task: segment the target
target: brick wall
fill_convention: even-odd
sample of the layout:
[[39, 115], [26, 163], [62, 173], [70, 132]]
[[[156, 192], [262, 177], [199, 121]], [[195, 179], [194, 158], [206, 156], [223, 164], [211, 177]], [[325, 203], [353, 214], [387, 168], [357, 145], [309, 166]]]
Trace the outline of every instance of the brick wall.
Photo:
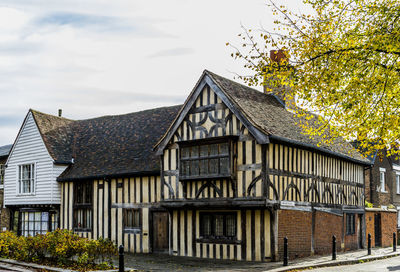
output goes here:
[[365, 190], [365, 200], [371, 203], [372, 203], [371, 196], [371, 169], [366, 169], [364, 172]]
[[[366, 175], [370, 176], [368, 179], [369, 181], [367, 186], [369, 187], [368, 194], [366, 189], [367, 201], [372, 202], [376, 208], [381, 205], [385, 205], [387, 206], [393, 203], [392, 196], [396, 187], [395, 184], [395, 175], [392, 169], [392, 163], [391, 159], [386, 157], [386, 151], [381, 155], [376, 157], [373, 168], [370, 170], [366, 170]], [[386, 168], [385, 177], [385, 193], [376, 190], [380, 184], [380, 168]]]
[[337, 251], [341, 251], [342, 245], [343, 217], [332, 214], [321, 212], [315, 211], [315, 232], [314, 236], [315, 254], [330, 254], [332, 251], [332, 236], [335, 235], [336, 239]]
[[285, 236], [288, 237], [288, 243], [289, 259], [293, 259], [308, 256], [311, 254], [311, 245], [312, 223], [312, 213], [310, 212], [295, 211], [285, 210], [279, 210], [278, 215], [278, 247], [279, 259], [283, 259], [283, 239]]
[[381, 214], [381, 239], [382, 247], [389, 247], [393, 245], [392, 240], [393, 242], [393, 233], [397, 231], [397, 212], [379, 211], [366, 211], [366, 234], [371, 233], [371, 246], [375, 248], [375, 214]]
[[393, 212], [381, 212], [382, 235], [382, 246], [384, 247], [388, 247], [393, 245], [393, 233], [397, 232], [397, 213]]
[[[374, 229], [375, 219], [375, 212], [372, 212], [366, 211], [365, 215], [366, 217], [366, 238], [367, 240], [368, 238], [368, 234], [371, 234], [371, 247], [375, 247], [375, 233]], [[366, 239], [366, 241], [366, 246], [368, 242]]]

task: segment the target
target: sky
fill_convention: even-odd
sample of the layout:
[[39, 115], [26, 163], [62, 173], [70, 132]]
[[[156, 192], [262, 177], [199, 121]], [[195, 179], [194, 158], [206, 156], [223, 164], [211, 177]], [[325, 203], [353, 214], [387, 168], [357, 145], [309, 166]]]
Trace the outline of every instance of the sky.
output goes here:
[[[125, 0], [46, 0], [0, 0], [0, 146], [13, 143], [24, 118], [30, 108], [57, 116], [58, 109], [62, 109], [64, 117], [72, 119], [86, 119], [99, 116], [120, 114], [164, 106], [182, 104], [205, 69], [231, 79], [237, 74], [246, 75], [250, 72], [244, 70], [242, 62], [233, 59], [230, 55], [234, 50], [225, 43], [240, 45], [241, 25], [251, 28], [272, 27], [273, 21], [265, 0]], [[302, 9], [301, 0], [284, 0], [284, 4], [296, 11]]]

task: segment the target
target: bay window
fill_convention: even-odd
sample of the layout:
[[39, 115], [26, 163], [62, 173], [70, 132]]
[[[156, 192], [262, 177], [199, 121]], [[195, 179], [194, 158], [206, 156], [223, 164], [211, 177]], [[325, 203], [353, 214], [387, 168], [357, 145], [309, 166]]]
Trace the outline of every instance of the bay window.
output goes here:
[[232, 146], [231, 141], [222, 139], [221, 140], [210, 142], [197, 142], [194, 144], [184, 143], [180, 144], [180, 180], [190, 179], [213, 178], [231, 177], [232, 174], [231, 153]]

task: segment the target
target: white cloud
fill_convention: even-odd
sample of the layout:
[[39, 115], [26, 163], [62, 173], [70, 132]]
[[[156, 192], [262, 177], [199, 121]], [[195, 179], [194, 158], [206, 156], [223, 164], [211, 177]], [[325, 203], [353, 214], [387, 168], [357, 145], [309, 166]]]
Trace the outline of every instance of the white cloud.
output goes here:
[[[154, 107], [183, 103], [204, 69], [208, 69], [229, 78], [234, 78], [231, 72], [244, 73], [243, 65], [230, 57], [231, 49], [225, 46], [226, 42], [240, 43], [237, 34], [241, 32], [240, 24], [256, 27], [262, 24], [267, 26], [271, 24], [271, 17], [264, 0], [205, 0], [201, 1], [189, 0], [150, 0], [146, 1], [134, 0], [66, 0], [62, 1], [42, 0], [2, 0], [0, 4], [0, 87], [1, 103], [0, 114], [0, 145], [11, 143], [15, 137], [28, 108], [34, 108], [46, 112], [56, 114], [58, 108], [63, 108], [65, 116], [76, 119], [84, 119], [101, 115], [126, 113]], [[298, 6], [299, 0], [292, 0], [287, 2]]]

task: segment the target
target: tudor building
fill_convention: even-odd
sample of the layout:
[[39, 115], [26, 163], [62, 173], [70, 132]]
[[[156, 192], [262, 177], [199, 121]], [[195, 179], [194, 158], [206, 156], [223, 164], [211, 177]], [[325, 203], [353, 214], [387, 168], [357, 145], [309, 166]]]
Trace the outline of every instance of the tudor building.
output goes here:
[[68, 169], [58, 177], [61, 189], [60, 228], [73, 230], [83, 237], [98, 239], [100, 237], [112, 239], [117, 245], [123, 244], [127, 251], [139, 253], [145, 253], [168, 250], [168, 214], [160, 205], [162, 190], [160, 175], [159, 160], [152, 148], [178, 112], [180, 106], [174, 106], [115, 116], [109, 116], [74, 122], [73, 127], [74, 138], [71, 155], [74, 159], [74, 163], [70, 165]]
[[255, 261], [276, 260], [283, 254], [283, 236], [289, 237], [289, 253], [294, 257], [330, 252], [331, 238], [334, 233], [338, 240], [339, 250], [357, 249], [363, 246], [365, 234], [364, 201], [364, 167], [370, 163], [353, 150], [351, 145], [339, 139], [334, 145], [317, 147], [320, 139], [312, 140], [303, 134], [296, 124], [297, 120], [274, 95], [263, 93], [205, 71], [170, 127], [157, 145], [157, 153], [161, 156], [162, 168], [161, 177], [163, 185], [161, 206], [169, 210], [171, 219], [170, 236], [170, 254], [184, 256]]
[[173, 255], [208, 258], [263, 261], [279, 259], [282, 254], [284, 236], [288, 236], [291, 258], [329, 252], [331, 247], [331, 235], [336, 234], [340, 250], [354, 249], [363, 246], [365, 236], [364, 199], [364, 167], [370, 164], [341, 139], [330, 146], [318, 145], [320, 139], [310, 140], [296, 124], [297, 120], [285, 107], [282, 101], [272, 95], [263, 93], [205, 71], [183, 106], [162, 108], [116, 116], [108, 116], [86, 120], [76, 121], [32, 111], [28, 113], [7, 162], [5, 189], [9, 194], [6, 198], [6, 205], [11, 208], [20, 234], [28, 235], [52, 229], [56, 226], [73, 230], [82, 236], [96, 239], [101, 237], [110, 238], [117, 244], [123, 244], [127, 252], [145, 252], [166, 251]]

